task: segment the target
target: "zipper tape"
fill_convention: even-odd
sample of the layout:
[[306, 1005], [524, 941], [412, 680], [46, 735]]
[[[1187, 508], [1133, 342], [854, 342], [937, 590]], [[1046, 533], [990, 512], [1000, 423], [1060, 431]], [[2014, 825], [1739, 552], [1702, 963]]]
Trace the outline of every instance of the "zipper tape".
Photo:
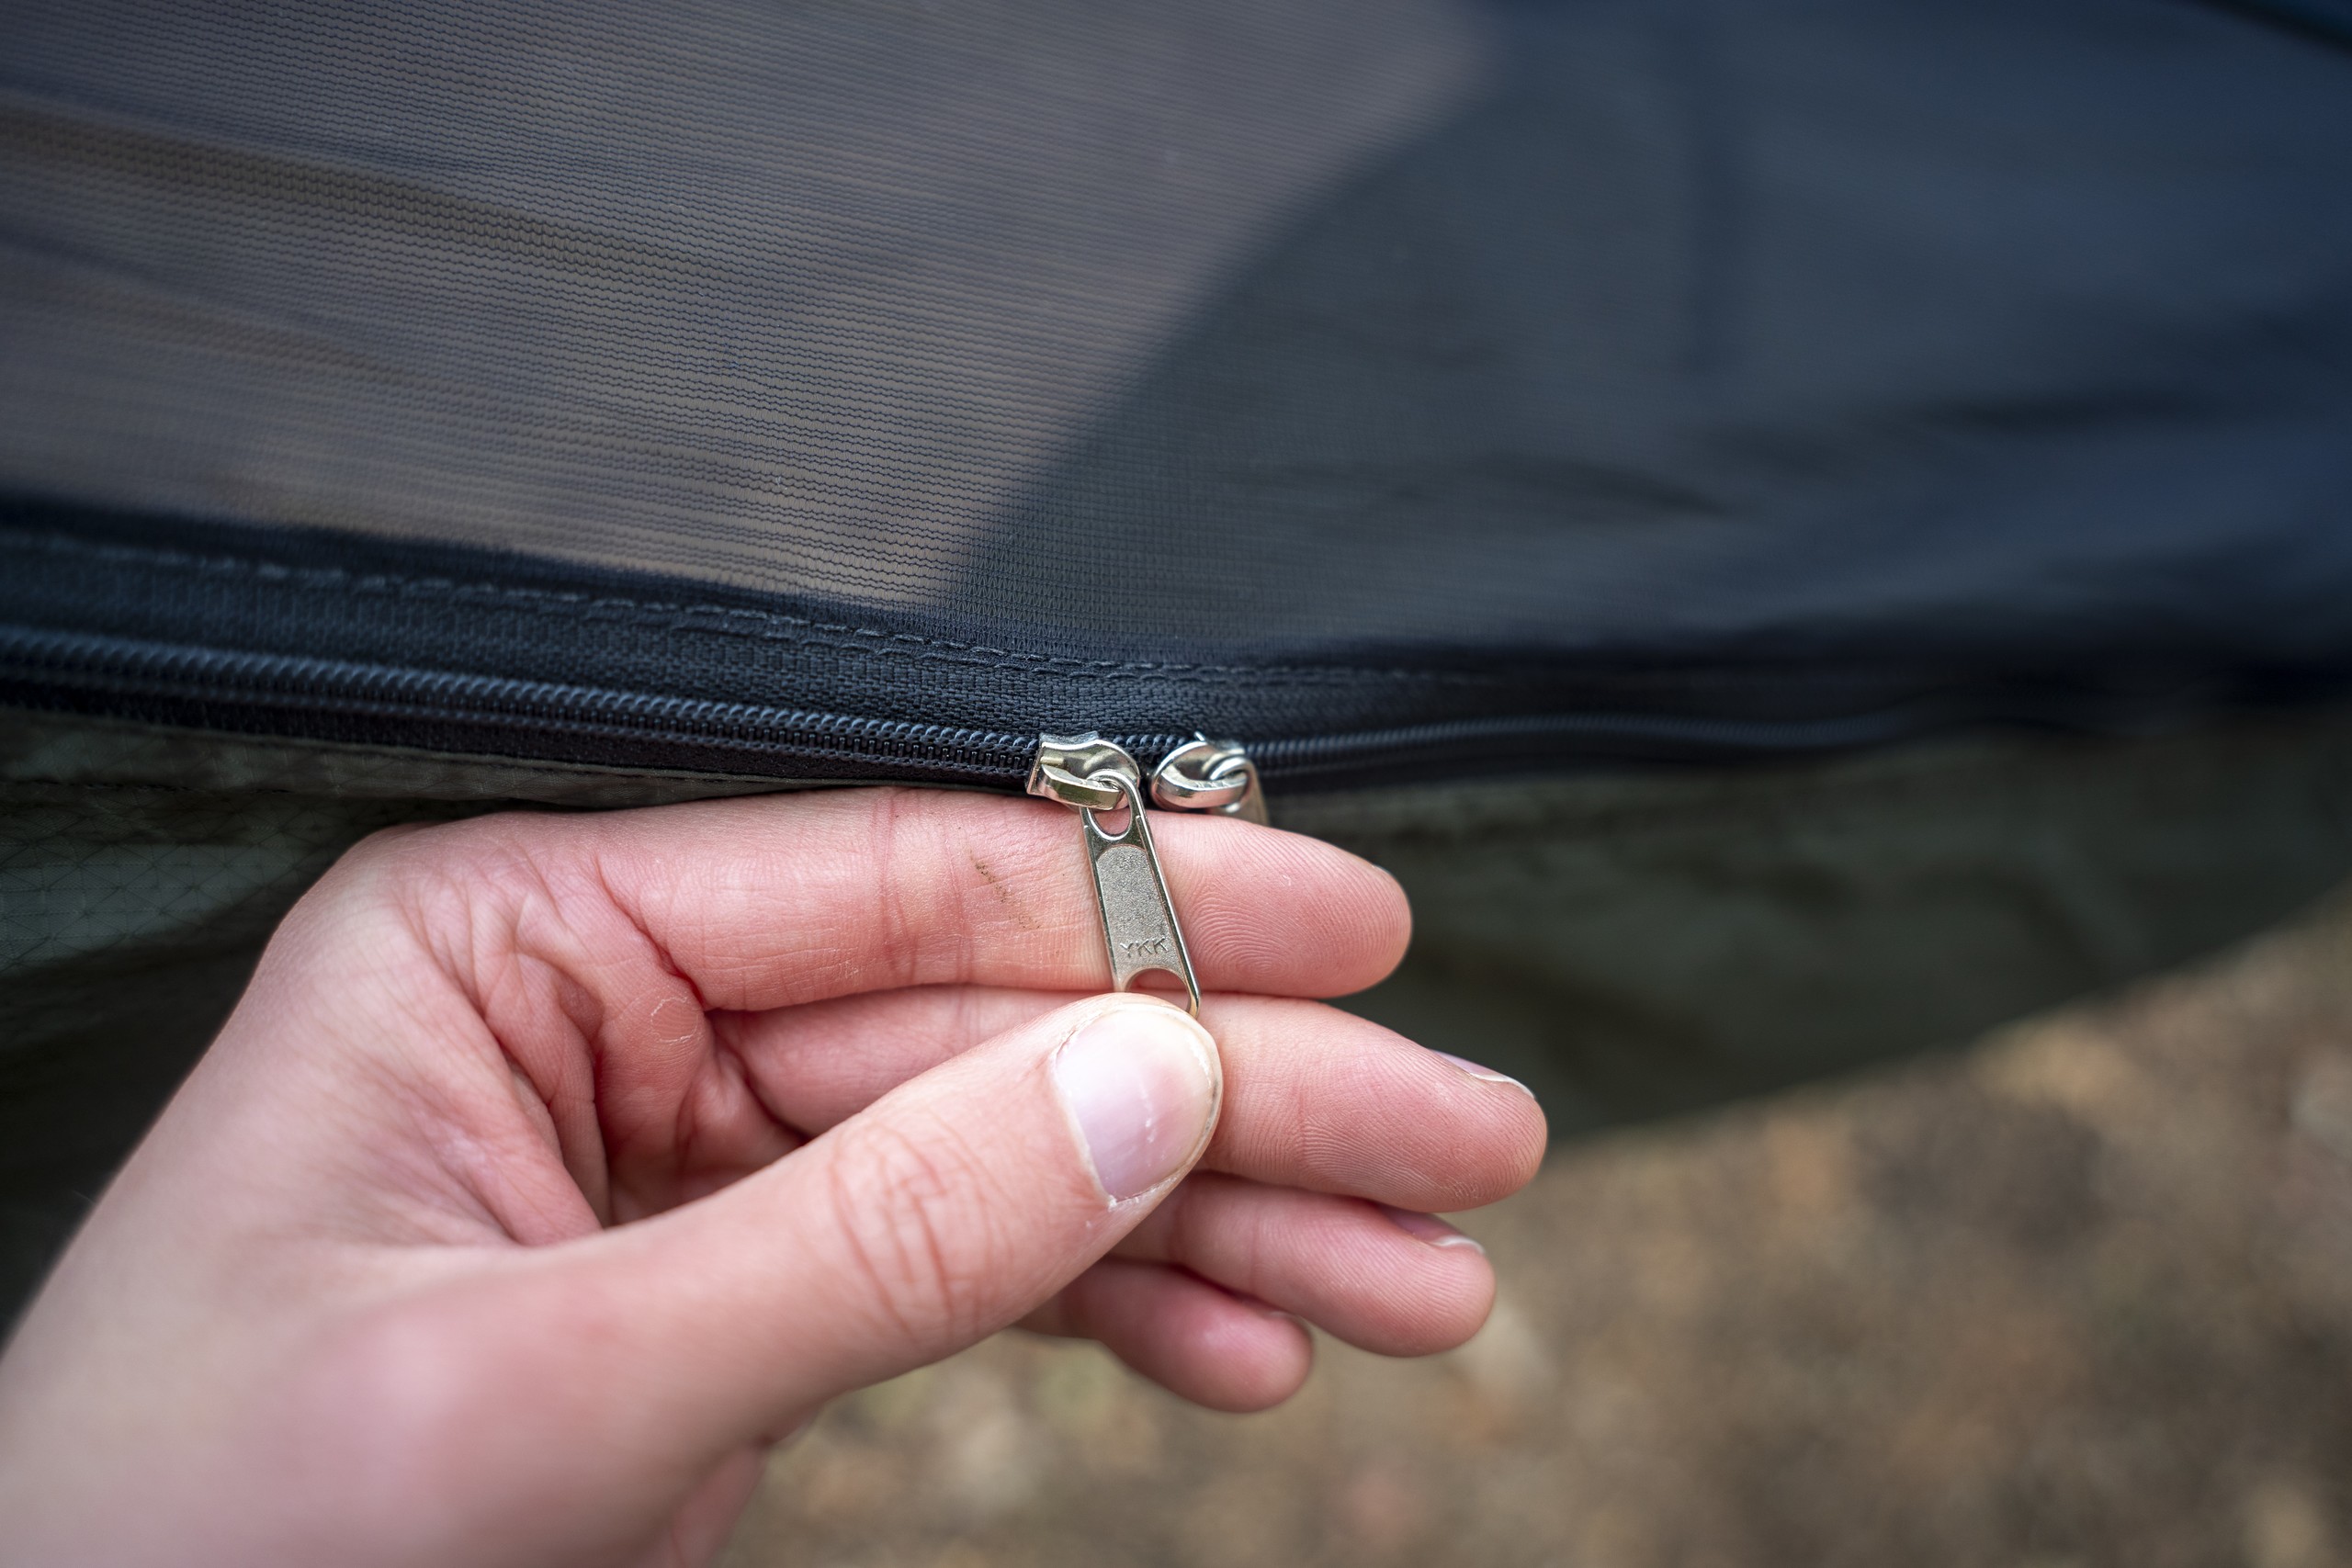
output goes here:
[[[617, 766], [750, 773], [782, 778], [1023, 788], [1040, 731], [1075, 727], [1045, 715], [1037, 729], [1014, 732], [335, 660], [249, 653], [0, 625], [0, 702], [30, 707], [257, 734]], [[2021, 685], [1962, 690], [1826, 716], [1741, 719], [1615, 711], [1487, 717], [1306, 737], [1240, 737], [1268, 787], [1334, 789], [1528, 770], [1646, 761], [1716, 762], [1841, 751], [1962, 728], [2010, 726], [2088, 733], [2137, 733], [2213, 708], [2290, 710], [2342, 698], [2342, 680], [2234, 682], [2209, 677], [2120, 690]], [[1107, 736], [1149, 769], [1196, 738], [1174, 732]]]

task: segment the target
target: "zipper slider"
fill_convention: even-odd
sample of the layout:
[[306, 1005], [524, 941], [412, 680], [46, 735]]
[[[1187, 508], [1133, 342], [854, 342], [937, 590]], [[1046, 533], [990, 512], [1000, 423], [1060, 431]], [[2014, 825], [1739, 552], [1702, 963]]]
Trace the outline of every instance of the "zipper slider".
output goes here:
[[[1124, 749], [1091, 732], [1079, 737], [1041, 736], [1026, 785], [1028, 792], [1077, 808], [1111, 966], [1113, 990], [1126, 991], [1136, 976], [1154, 971], [1167, 972], [1183, 983], [1191, 1013], [1198, 1016], [1201, 996], [1150, 836], [1142, 769]], [[1126, 826], [1116, 835], [1103, 831], [1097, 816], [1124, 807], [1130, 813]]]
[[1194, 739], [1168, 753], [1151, 776], [1151, 793], [1155, 801], [1170, 809], [1214, 812], [1267, 826], [1269, 818], [1257, 770], [1239, 741], [1213, 740], [1197, 731]]
[[[1156, 970], [1182, 980], [1192, 1013], [1199, 1011], [1200, 992], [1148, 828], [1144, 774], [1136, 760], [1118, 745], [1091, 732], [1076, 737], [1040, 736], [1026, 785], [1028, 793], [1077, 808], [1110, 962], [1114, 990], [1125, 991], [1136, 976]], [[1149, 797], [1166, 808], [1235, 816], [1263, 825], [1268, 816], [1255, 766], [1240, 743], [1197, 735], [1167, 755], [1149, 777]], [[1131, 812], [1128, 825], [1117, 834], [1104, 832], [1095, 815], [1124, 808]]]

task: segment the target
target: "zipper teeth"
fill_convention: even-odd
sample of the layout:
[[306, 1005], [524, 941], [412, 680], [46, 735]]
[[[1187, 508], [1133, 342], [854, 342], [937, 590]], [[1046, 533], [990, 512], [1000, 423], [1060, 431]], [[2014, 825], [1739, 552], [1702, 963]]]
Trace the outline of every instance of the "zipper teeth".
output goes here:
[[1747, 721], [1678, 716], [1599, 713], [1468, 719], [1340, 735], [1250, 743], [1250, 759], [1292, 779], [1361, 767], [1368, 757], [1403, 762], [1442, 760], [1436, 753], [1451, 753], [1458, 760], [1492, 761], [1504, 755], [1617, 755], [1648, 747], [1734, 754], [1780, 750], [1822, 750], [1860, 746], [1894, 739], [1964, 716], [1946, 704], [1910, 704], [1833, 717]]
[[293, 656], [244, 654], [64, 634], [11, 631], [0, 633], [0, 660], [64, 683], [147, 693], [183, 700], [362, 716], [445, 716], [517, 729], [555, 724], [581, 733], [682, 739], [751, 755], [787, 751], [842, 761], [916, 761], [993, 782], [1020, 776], [1035, 738], [1023, 734]]
[[[18, 627], [0, 627], [0, 677], [39, 706], [71, 690], [159, 701], [209, 723], [243, 711], [449, 724], [527, 734], [646, 742], [724, 757], [814, 762], [824, 776], [888, 782], [896, 769], [931, 781], [1019, 789], [1037, 745], [1037, 732], [985, 729], [295, 656], [240, 653]], [[1476, 718], [1314, 737], [1241, 739], [1268, 781], [1297, 787], [1342, 787], [1351, 783], [1445, 776], [1551, 762], [1724, 759], [1849, 750], [1938, 729], [1996, 720], [2077, 729], [2114, 728], [2115, 723], [2011, 699], [2000, 703], [1930, 698], [1838, 716], [1750, 720], [1610, 712]], [[1189, 734], [1109, 734], [1148, 770], [1191, 738]]]

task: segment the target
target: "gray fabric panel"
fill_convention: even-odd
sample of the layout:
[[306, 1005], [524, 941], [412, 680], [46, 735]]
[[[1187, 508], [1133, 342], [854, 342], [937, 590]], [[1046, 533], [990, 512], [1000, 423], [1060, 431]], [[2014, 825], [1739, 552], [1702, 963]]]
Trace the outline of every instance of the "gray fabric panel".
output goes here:
[[274, 7], [221, 0], [85, 0], [12, 10], [0, 85], [0, 484], [143, 507], [505, 546], [544, 555], [876, 604], [923, 604], [954, 581], [1001, 508], [1285, 214], [1476, 90], [1479, 32], [1442, 0], [827, 6], [699, 0], [671, 6], [518, 0]]

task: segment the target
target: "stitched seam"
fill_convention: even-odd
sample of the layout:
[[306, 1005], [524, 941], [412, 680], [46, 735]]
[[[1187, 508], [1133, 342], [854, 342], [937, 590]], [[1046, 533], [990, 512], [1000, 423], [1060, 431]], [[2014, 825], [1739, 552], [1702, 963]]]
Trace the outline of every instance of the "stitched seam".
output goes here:
[[[0, 547], [123, 561], [192, 575], [243, 575], [311, 592], [348, 595], [373, 593], [445, 600], [479, 596], [510, 603], [520, 609], [582, 621], [603, 618], [673, 630], [775, 641], [842, 652], [1069, 679], [1162, 681], [1247, 685], [1340, 684], [1368, 679], [1433, 686], [1510, 691], [1520, 685], [1525, 674], [1331, 664], [1242, 666], [1142, 660], [1082, 660], [811, 619], [781, 612], [705, 604], [664, 603], [497, 583], [351, 571], [326, 567], [289, 567], [267, 560], [83, 540], [52, 532], [35, 536], [0, 526]], [[1746, 689], [1758, 682], [1717, 672], [1697, 684]], [[1660, 683], [1686, 693], [1694, 684], [1688, 672], [1669, 672]], [[1789, 684], [1789, 672], [1780, 671], [1761, 682], [1769, 687]], [[1816, 687], [1825, 683], [1816, 677], [1801, 683]]]
[[1241, 666], [1160, 661], [1086, 660], [1023, 651], [742, 607], [647, 601], [496, 583], [311, 567], [291, 567], [269, 561], [91, 542], [51, 534], [34, 538], [5, 537], [8, 547], [74, 554], [102, 561], [119, 561], [190, 575], [241, 575], [308, 592], [350, 595], [375, 593], [446, 600], [484, 596], [537, 613], [584, 620], [611, 618], [676, 629], [824, 647], [844, 651], [1054, 674], [1131, 679], [1211, 678], [1287, 682], [1364, 677], [1481, 685], [1496, 683], [1492, 676], [1345, 666]]

